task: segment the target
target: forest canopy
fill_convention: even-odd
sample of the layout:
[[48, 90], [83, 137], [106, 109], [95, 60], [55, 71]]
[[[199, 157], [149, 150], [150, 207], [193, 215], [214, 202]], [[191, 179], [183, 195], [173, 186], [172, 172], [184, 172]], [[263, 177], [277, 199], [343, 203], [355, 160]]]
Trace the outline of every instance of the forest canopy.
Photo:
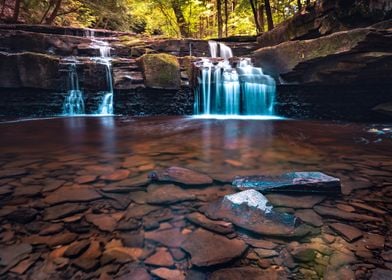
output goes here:
[[279, 23], [299, 12], [314, 1], [308, 0], [0, 0], [1, 5], [0, 18], [1, 22], [14, 23], [43, 24], [92, 28], [100, 28], [123, 31], [128, 31], [150, 35], [161, 35], [175, 37], [211, 38], [239, 35], [255, 35], [271, 29]]

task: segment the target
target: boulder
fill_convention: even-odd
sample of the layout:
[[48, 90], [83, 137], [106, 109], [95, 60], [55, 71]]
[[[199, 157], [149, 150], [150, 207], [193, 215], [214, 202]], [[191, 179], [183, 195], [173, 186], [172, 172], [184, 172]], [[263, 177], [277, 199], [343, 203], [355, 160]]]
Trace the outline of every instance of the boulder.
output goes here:
[[201, 209], [206, 215], [212, 219], [222, 219], [232, 222], [234, 225], [259, 234], [275, 236], [288, 237], [295, 236], [297, 227], [297, 219], [293, 216], [289, 214], [276, 212], [265, 197], [260, 193], [254, 190], [248, 190], [238, 193], [224, 196], [224, 198], [215, 202], [211, 203], [207, 206]]
[[[248, 176], [244, 177], [236, 176], [232, 184], [239, 189], [254, 189], [264, 193], [275, 192], [311, 193], [320, 193], [333, 194], [340, 193], [340, 179], [330, 176], [320, 172], [292, 172], [277, 176]], [[322, 197], [313, 197], [307, 206], [310, 207], [322, 200]], [[274, 199], [277, 203], [278, 200], [284, 200], [285, 197], [281, 196]], [[286, 196], [286, 202], [292, 204]], [[278, 202], [279, 206], [288, 206]], [[295, 206], [301, 206], [296, 203]]]
[[59, 59], [51, 55], [27, 52], [17, 53], [10, 53], [0, 52], [0, 74], [2, 78], [0, 81], [0, 88], [35, 88], [51, 90], [56, 90], [61, 89], [62, 81], [59, 69]]
[[145, 82], [146, 87], [160, 89], [180, 89], [181, 82], [180, 79], [180, 66], [177, 57], [167, 54], [162, 53], [160, 54], [146, 54], [141, 57], [140, 60], [143, 71]]

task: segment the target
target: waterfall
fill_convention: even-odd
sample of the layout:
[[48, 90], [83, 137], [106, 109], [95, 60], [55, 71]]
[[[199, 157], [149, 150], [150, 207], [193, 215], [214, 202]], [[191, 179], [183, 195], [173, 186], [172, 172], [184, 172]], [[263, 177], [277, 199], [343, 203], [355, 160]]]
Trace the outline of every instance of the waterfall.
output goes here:
[[96, 62], [104, 66], [105, 70], [105, 77], [107, 86], [107, 90], [103, 91], [104, 95], [98, 109], [97, 114], [104, 115], [110, 115], [114, 113], [113, 102], [113, 97], [114, 93], [113, 86], [112, 70], [111, 55], [111, 48], [109, 43], [101, 40], [97, 40], [94, 36], [94, 30], [86, 30], [86, 36], [90, 38], [92, 42], [91, 47], [99, 50], [100, 56], [93, 58]]
[[77, 115], [84, 114], [85, 112], [83, 96], [83, 92], [79, 89], [79, 82], [77, 70], [77, 61], [73, 58], [69, 58], [64, 60], [64, 64], [69, 66], [67, 70], [68, 74], [67, 84], [68, 88], [67, 96], [64, 101], [63, 108], [63, 115]]
[[275, 93], [275, 82], [273, 78], [264, 74], [261, 68], [254, 67], [249, 58], [241, 58], [237, 63], [228, 61], [233, 55], [231, 48], [219, 42], [209, 41], [210, 51], [212, 59], [204, 58], [195, 64], [200, 70], [200, 74], [198, 78], [199, 86], [196, 91], [195, 102], [195, 111], [197, 114], [242, 115], [273, 115], [273, 105]]

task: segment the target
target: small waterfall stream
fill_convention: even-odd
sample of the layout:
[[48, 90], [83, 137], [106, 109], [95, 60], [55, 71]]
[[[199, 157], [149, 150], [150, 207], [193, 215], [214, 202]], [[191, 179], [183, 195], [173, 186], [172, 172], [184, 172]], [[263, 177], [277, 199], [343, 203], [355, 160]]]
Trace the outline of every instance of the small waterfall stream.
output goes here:
[[94, 36], [94, 30], [86, 30], [86, 36], [90, 38], [92, 42], [91, 45], [92, 48], [99, 49], [100, 57], [94, 57], [93, 60], [100, 64], [104, 65], [106, 74], [105, 77], [107, 86], [107, 90], [103, 91], [104, 95], [98, 109], [97, 114], [104, 115], [110, 115], [114, 114], [113, 99], [114, 92], [113, 87], [112, 67], [111, 60], [111, 48], [108, 42], [96, 39]]
[[77, 70], [77, 60], [74, 58], [68, 58], [61, 62], [65, 65], [69, 65], [67, 70], [68, 74], [67, 81], [68, 85], [68, 94], [64, 101], [63, 106], [63, 115], [78, 115], [85, 114], [85, 108], [84, 104], [83, 93], [79, 87], [79, 82]]
[[196, 91], [195, 102], [195, 110], [196, 114], [215, 115], [273, 115], [273, 105], [276, 85], [273, 78], [264, 74], [261, 68], [254, 67], [249, 58], [242, 58], [238, 61], [234, 62], [229, 60], [233, 55], [232, 50], [224, 44], [213, 41], [209, 41], [210, 50], [212, 59], [204, 58], [195, 64], [200, 70], [200, 74], [198, 80], [199, 86]]

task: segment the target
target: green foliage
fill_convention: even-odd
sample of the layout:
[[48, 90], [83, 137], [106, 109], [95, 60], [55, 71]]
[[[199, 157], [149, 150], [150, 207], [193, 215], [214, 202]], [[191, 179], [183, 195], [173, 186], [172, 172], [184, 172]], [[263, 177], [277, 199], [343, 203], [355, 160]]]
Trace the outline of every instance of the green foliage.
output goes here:
[[[238, 35], [256, 35], [255, 17], [261, 26], [260, 30], [266, 30], [267, 22], [265, 18], [264, 0], [63, 0], [52, 24], [58, 25], [108, 29], [133, 32], [150, 35], [161, 35], [175, 37], [214, 38], [218, 37], [218, 20], [217, 1], [221, 2], [221, 14], [223, 25], [223, 35], [227, 32], [227, 36]], [[22, 4], [19, 19], [27, 23], [45, 23], [51, 15], [58, 0], [23, 0]], [[298, 0], [269, 0], [273, 19], [275, 25], [298, 12]], [[256, 6], [257, 15], [255, 15], [250, 3]], [[304, 7], [306, 1], [302, 0], [302, 4]]]

